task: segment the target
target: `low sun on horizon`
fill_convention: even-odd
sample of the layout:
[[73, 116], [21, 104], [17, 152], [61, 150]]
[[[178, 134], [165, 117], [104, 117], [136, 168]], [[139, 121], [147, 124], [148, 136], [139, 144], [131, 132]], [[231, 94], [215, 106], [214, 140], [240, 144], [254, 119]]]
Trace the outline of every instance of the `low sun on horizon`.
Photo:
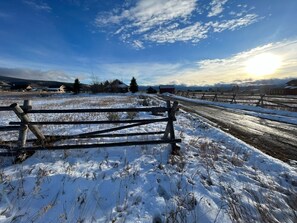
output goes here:
[[254, 77], [262, 77], [262, 76], [275, 74], [278, 68], [279, 69], [281, 66], [281, 57], [270, 53], [264, 53], [255, 56], [248, 60], [246, 64], [245, 71], [250, 75]]

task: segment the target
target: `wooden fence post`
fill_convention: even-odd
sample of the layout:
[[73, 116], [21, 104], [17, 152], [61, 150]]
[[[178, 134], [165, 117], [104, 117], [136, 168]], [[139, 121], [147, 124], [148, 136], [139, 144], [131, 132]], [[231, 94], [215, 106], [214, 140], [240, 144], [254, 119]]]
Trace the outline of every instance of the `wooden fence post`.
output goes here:
[[256, 106], [260, 106], [263, 107], [264, 103], [264, 98], [265, 94], [261, 95], [259, 100], [256, 105]]
[[[43, 144], [45, 140], [45, 136], [42, 133], [36, 126], [28, 124], [26, 123], [30, 122], [30, 120], [28, 116], [20, 106], [16, 103], [13, 104], [9, 106], [12, 108], [12, 109], [16, 114], [23, 124], [23, 125], [27, 125], [28, 127], [31, 131], [37, 138], [42, 144]], [[20, 136], [19, 139], [19, 140], [21, 139], [23, 144], [23, 142], [25, 142], [24, 138], [25, 134], [26, 136], [25, 131], [20, 130], [23, 131], [20, 133], [24, 136]], [[24, 106], [25, 108], [28, 107], [29, 109], [30, 102], [28, 101], [29, 102], [24, 102]]]
[[236, 100], [236, 94], [233, 94], [233, 97], [230, 103], [232, 104], [235, 103], [236, 104], [237, 103]]
[[[24, 123], [22, 119], [21, 122], [19, 133], [18, 142], [18, 146], [22, 148], [25, 147], [27, 138], [28, 126], [25, 122]], [[31, 100], [24, 100], [23, 107], [24, 114], [26, 114], [31, 108], [32, 110], [32, 104]]]
[[201, 100], [204, 100], [205, 98], [205, 94], [204, 92], [201, 98]]
[[[168, 110], [168, 119], [169, 119], [167, 124], [165, 132], [163, 137], [164, 139], [168, 139], [169, 134], [170, 135], [170, 139], [173, 140], [175, 139], [175, 135], [173, 122], [175, 118], [175, 112], [177, 111], [178, 107], [178, 102], [176, 101], [175, 100], [171, 108], [171, 106], [170, 101], [166, 101]], [[174, 155], [180, 154], [179, 153], [179, 147], [175, 144], [177, 143], [171, 143], [172, 151], [171, 153]]]

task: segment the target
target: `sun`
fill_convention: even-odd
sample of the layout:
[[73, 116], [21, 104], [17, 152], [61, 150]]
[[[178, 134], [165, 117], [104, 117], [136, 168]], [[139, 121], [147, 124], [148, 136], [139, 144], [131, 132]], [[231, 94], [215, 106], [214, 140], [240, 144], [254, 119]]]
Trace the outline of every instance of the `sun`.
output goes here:
[[246, 65], [245, 70], [248, 74], [255, 76], [261, 76], [274, 74], [279, 67], [280, 69], [281, 63], [281, 59], [279, 56], [269, 53], [264, 53], [255, 56], [247, 61]]

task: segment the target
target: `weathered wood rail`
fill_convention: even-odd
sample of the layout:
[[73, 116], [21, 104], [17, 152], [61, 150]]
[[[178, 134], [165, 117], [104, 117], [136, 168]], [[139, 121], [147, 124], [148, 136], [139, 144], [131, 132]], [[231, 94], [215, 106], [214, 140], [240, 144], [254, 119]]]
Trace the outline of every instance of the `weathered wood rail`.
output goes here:
[[[0, 156], [17, 156], [22, 153], [33, 152], [39, 150], [53, 150], [76, 149], [112, 147], [138, 145], [155, 144], [171, 144], [173, 154], [178, 153], [179, 147], [175, 144], [181, 142], [181, 139], [176, 139], [174, 131], [174, 121], [176, 121], [175, 114], [178, 109], [178, 103], [167, 101], [167, 107], [152, 107], [130, 108], [106, 108], [84, 109], [66, 109], [36, 110], [32, 108], [31, 101], [25, 99], [23, 106], [21, 106], [15, 103], [5, 107], [0, 107], [0, 111], [13, 111], [20, 121], [16, 122], [10, 122], [8, 126], [0, 126], [0, 132], [18, 131], [18, 140], [0, 140]], [[59, 114], [90, 113], [118, 113], [120, 112], [150, 112], [153, 114], [160, 114], [164, 117], [154, 116], [157, 118], [145, 119], [104, 120], [96, 121], [38, 121], [31, 121], [30, 114], [50, 114], [55, 113]], [[41, 125], [80, 125], [83, 124], [93, 125], [114, 124], [121, 124], [123, 125], [100, 130], [72, 135], [44, 135], [38, 126]], [[96, 138], [120, 138], [132, 136], [148, 136], [151, 135], [162, 135], [158, 139], [136, 140], [130, 141], [126, 139], [125, 141], [116, 142], [85, 144], [75, 144], [57, 145], [58, 142], [62, 140]], [[165, 130], [161, 131], [135, 132], [117, 133], [116, 131], [133, 128], [139, 126], [146, 125], [163, 122], [167, 123]], [[27, 139], [28, 131], [32, 132], [35, 138]]]
[[257, 106], [268, 108], [285, 110], [292, 111], [297, 111], [297, 96], [289, 95], [273, 95], [261, 94], [261, 95], [237, 93], [225, 93], [219, 92], [221, 93], [211, 92], [196, 92], [182, 91], [178, 91], [176, 94], [180, 96], [196, 99], [206, 100], [210, 101], [227, 103], [234, 104], [241, 104]]

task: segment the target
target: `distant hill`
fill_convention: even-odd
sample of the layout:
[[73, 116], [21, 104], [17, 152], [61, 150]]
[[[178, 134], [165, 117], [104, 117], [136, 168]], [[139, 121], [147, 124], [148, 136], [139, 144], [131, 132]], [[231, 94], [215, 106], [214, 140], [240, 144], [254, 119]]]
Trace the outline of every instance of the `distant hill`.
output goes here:
[[12, 85], [15, 84], [25, 84], [23, 85], [29, 84], [35, 84], [46, 87], [50, 86], [54, 86], [63, 85], [67, 87], [72, 87], [73, 85], [73, 83], [60, 82], [56, 81], [49, 81], [37, 80], [23, 79], [10, 77], [0, 76], [0, 81], [3, 81]]

